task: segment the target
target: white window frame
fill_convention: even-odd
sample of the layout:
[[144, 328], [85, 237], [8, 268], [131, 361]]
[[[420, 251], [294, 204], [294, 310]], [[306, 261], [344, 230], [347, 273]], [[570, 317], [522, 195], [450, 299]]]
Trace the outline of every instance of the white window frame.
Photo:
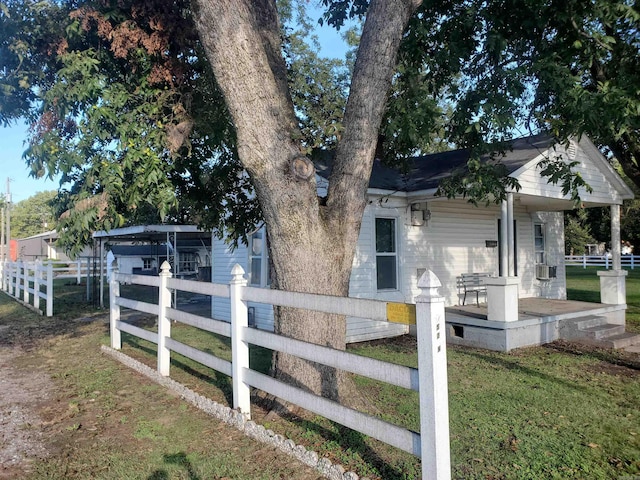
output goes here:
[[[400, 285], [399, 264], [400, 258], [399, 254], [398, 231], [399, 224], [398, 217], [393, 216], [375, 215], [373, 225], [373, 247], [375, 263], [375, 274], [374, 278], [376, 283], [376, 291], [380, 292], [399, 291], [400, 289]], [[389, 220], [393, 221], [394, 248], [394, 252], [378, 252], [377, 237], [377, 220]], [[378, 268], [377, 266], [379, 257], [393, 257], [395, 260], [394, 264], [395, 270], [395, 284], [393, 287], [385, 288], [378, 288]]]
[[142, 257], [143, 265], [142, 269], [145, 270], [152, 270], [154, 266], [154, 259], [149, 257], [144, 257], [143, 259]]
[[[546, 224], [541, 222], [534, 222], [533, 229], [533, 236], [534, 254], [535, 264], [546, 264], [547, 258], [547, 239]], [[537, 242], [538, 238], [542, 240], [542, 249], [538, 248]], [[538, 227], [540, 227], [541, 235], [538, 235], [537, 232]]]
[[[270, 283], [268, 249], [266, 228], [262, 227], [249, 234], [248, 243], [248, 283], [250, 286], [263, 287], [261, 288], [268, 287]], [[252, 274], [253, 259], [260, 259], [260, 279], [256, 282]], [[259, 254], [254, 253], [253, 249], [254, 243], [254, 236], [260, 232], [262, 243]]]

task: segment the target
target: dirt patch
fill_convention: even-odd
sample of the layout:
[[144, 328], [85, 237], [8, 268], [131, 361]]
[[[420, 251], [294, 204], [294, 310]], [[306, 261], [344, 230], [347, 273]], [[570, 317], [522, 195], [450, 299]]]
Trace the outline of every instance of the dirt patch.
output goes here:
[[0, 478], [19, 478], [28, 472], [31, 460], [46, 457], [48, 453], [41, 429], [43, 422], [37, 411], [49, 400], [53, 388], [53, 384], [49, 376], [42, 372], [34, 371], [26, 371], [14, 367], [14, 360], [24, 353], [17, 348], [0, 347], [0, 370], [3, 374], [0, 378], [0, 466]]

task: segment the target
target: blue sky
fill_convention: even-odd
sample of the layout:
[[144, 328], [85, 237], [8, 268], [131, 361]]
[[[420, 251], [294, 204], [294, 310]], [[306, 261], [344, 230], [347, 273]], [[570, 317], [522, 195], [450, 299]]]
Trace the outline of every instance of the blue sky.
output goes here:
[[[6, 193], [6, 179], [10, 178], [10, 187], [12, 202], [16, 203], [29, 197], [38, 192], [49, 190], [57, 190], [59, 182], [46, 179], [34, 179], [29, 176], [29, 171], [22, 157], [25, 147], [24, 143], [27, 137], [27, 125], [20, 124], [5, 128], [0, 126], [0, 193]], [[343, 57], [346, 51], [346, 46], [342, 40], [340, 33], [325, 25], [317, 30], [321, 46], [321, 54], [330, 57]], [[319, 10], [310, 8], [309, 12], [312, 17], [319, 17]]]

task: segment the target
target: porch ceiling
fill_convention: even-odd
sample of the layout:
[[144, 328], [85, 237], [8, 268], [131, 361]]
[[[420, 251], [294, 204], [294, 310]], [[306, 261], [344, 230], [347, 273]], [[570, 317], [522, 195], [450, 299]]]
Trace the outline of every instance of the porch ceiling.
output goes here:
[[[558, 211], [573, 210], [575, 206], [572, 200], [566, 199], [558, 199], [549, 197], [514, 193], [514, 198], [516, 202], [525, 207], [530, 211]], [[608, 206], [609, 204], [604, 203], [586, 202], [582, 201], [581, 204], [583, 208], [587, 208]]]

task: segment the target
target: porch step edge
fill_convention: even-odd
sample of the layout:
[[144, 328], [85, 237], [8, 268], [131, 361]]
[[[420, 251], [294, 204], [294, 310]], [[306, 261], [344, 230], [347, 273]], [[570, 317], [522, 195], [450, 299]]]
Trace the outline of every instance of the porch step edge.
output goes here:
[[610, 348], [619, 349], [625, 348], [636, 345], [640, 345], [640, 334], [630, 332], [626, 332], [621, 334], [615, 335], [602, 340], [603, 344]]
[[578, 330], [582, 330], [603, 325], [607, 323], [606, 317], [598, 315], [585, 315], [587, 316], [577, 317], [572, 319], [568, 319], [563, 321], [565, 327], [574, 328]]
[[606, 340], [625, 333], [625, 325], [620, 325], [610, 324], [605, 324], [581, 329], [580, 331], [587, 336], [594, 339], [599, 340]]

